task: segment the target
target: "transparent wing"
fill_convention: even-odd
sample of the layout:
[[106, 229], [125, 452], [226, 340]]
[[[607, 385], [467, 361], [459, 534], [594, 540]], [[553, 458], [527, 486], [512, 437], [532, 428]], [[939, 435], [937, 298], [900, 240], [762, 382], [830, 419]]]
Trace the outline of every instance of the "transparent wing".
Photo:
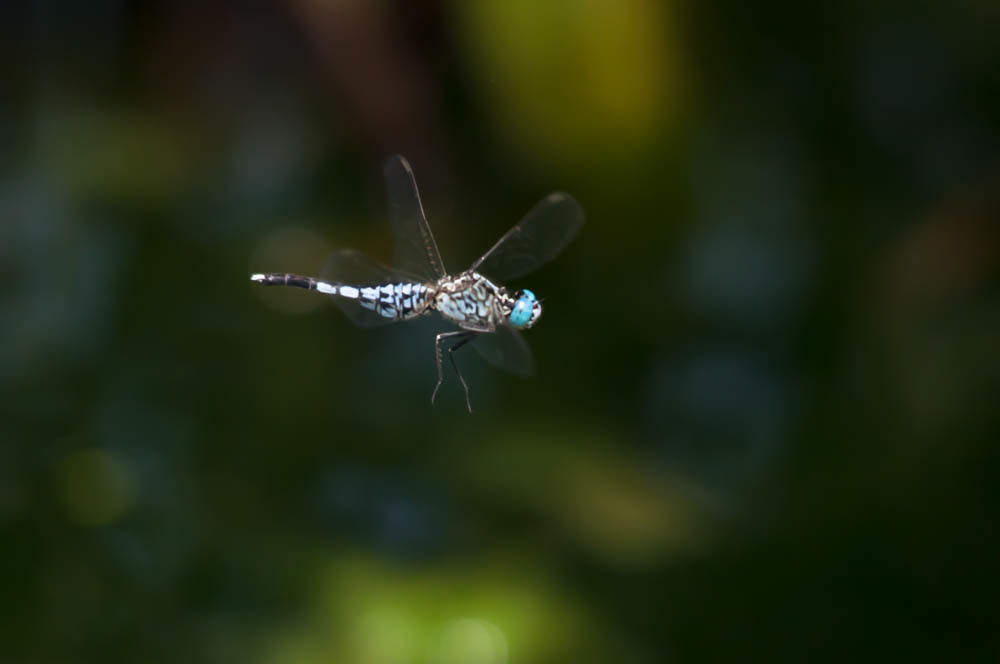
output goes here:
[[507, 326], [501, 325], [492, 333], [484, 333], [477, 335], [472, 344], [479, 354], [491, 364], [519, 376], [526, 377], [534, 376], [535, 370], [535, 364], [532, 352], [519, 332]]
[[[359, 288], [403, 281], [415, 281], [412, 277], [392, 270], [355, 249], [342, 249], [334, 252], [324, 265], [320, 275], [321, 279], [335, 285], [347, 285]], [[331, 295], [331, 300], [355, 324], [365, 327], [372, 327], [394, 322], [360, 305], [360, 300]]]
[[517, 225], [512, 228], [488, 251], [473, 264], [472, 269], [500, 281], [513, 279], [532, 272], [558, 255], [570, 242], [584, 224], [584, 213], [578, 202], [567, 194], [556, 191], [542, 199]]
[[446, 274], [437, 246], [426, 220], [412, 168], [404, 157], [397, 155], [390, 158], [384, 167], [388, 204], [394, 239], [394, 249], [393, 264], [395, 268], [419, 277], [421, 281], [434, 282]]

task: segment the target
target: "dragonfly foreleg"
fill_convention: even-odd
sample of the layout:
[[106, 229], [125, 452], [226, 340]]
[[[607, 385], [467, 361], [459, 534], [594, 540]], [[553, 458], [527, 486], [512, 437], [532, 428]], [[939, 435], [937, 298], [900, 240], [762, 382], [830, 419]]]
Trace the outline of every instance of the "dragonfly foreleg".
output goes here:
[[432, 405], [434, 402], [438, 391], [443, 381], [442, 355], [441, 350], [441, 342], [446, 339], [454, 339], [457, 341], [448, 348], [450, 361], [464, 389], [468, 409], [470, 413], [472, 412], [468, 389], [467, 385], [454, 360], [453, 351], [461, 347], [470, 341], [475, 337], [476, 333], [465, 330], [447, 332], [438, 334], [435, 339], [435, 356], [438, 375], [438, 380], [431, 397]]

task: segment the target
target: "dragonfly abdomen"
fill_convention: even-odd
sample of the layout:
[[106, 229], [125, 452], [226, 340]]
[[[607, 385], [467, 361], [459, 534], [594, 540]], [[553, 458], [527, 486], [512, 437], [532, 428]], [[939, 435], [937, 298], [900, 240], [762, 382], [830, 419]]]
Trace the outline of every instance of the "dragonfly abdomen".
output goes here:
[[373, 311], [385, 318], [392, 320], [406, 320], [424, 314], [428, 305], [430, 290], [426, 284], [407, 282], [401, 282], [368, 287], [362, 287], [356, 288], [358, 299], [362, 307]]
[[389, 320], [406, 320], [423, 314], [426, 310], [430, 299], [428, 286], [424, 284], [404, 282], [367, 286], [355, 286], [324, 281], [319, 279], [292, 274], [272, 274], [253, 274], [250, 280], [269, 286], [289, 286], [301, 288], [356, 301], [364, 308], [372, 311]]

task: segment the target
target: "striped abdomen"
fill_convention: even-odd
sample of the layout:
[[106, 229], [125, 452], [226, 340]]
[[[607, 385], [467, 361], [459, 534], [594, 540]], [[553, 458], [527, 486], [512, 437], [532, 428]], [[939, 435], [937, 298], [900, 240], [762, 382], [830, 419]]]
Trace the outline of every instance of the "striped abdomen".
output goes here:
[[384, 284], [379, 286], [355, 288], [341, 286], [339, 295], [347, 297], [344, 293], [344, 288], [351, 288], [351, 292], [357, 292], [357, 297], [362, 307], [374, 311], [383, 317], [394, 320], [403, 320], [421, 315], [427, 309], [428, 293], [428, 288], [425, 284], [403, 282], [392, 284]]
[[423, 314], [427, 309], [429, 298], [429, 288], [426, 284], [404, 282], [371, 286], [355, 286], [333, 283], [309, 277], [292, 274], [253, 274], [250, 280], [266, 285], [292, 286], [340, 297], [346, 300], [354, 300], [363, 308], [373, 312], [388, 320], [405, 320]]

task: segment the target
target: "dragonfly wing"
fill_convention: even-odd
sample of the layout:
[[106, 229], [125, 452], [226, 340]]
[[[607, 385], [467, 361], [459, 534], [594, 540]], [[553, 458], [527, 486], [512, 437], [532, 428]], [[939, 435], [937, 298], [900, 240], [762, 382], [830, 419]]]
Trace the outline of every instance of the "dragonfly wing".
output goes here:
[[[355, 249], [342, 249], [334, 252], [325, 263], [320, 275], [323, 280], [336, 285], [347, 285], [359, 288], [416, 280], [410, 276], [394, 271]], [[361, 305], [360, 300], [336, 296], [330, 296], [335, 305], [355, 324], [365, 327], [372, 327], [394, 322]]]
[[394, 238], [394, 267], [414, 275], [427, 282], [435, 282], [446, 274], [436, 243], [426, 220], [413, 171], [406, 159], [399, 154], [388, 159], [384, 168], [388, 203]]
[[500, 281], [504, 281], [522, 276], [535, 270], [554, 258], [568, 245], [584, 223], [584, 213], [578, 202], [568, 194], [556, 192], [547, 196], [528, 212], [522, 220], [498, 240], [496, 244], [473, 264], [472, 269]]
[[500, 325], [494, 332], [478, 334], [471, 344], [483, 358], [491, 364], [516, 375], [525, 377], [533, 376], [535, 372], [535, 364], [532, 352], [518, 331], [508, 326]]

